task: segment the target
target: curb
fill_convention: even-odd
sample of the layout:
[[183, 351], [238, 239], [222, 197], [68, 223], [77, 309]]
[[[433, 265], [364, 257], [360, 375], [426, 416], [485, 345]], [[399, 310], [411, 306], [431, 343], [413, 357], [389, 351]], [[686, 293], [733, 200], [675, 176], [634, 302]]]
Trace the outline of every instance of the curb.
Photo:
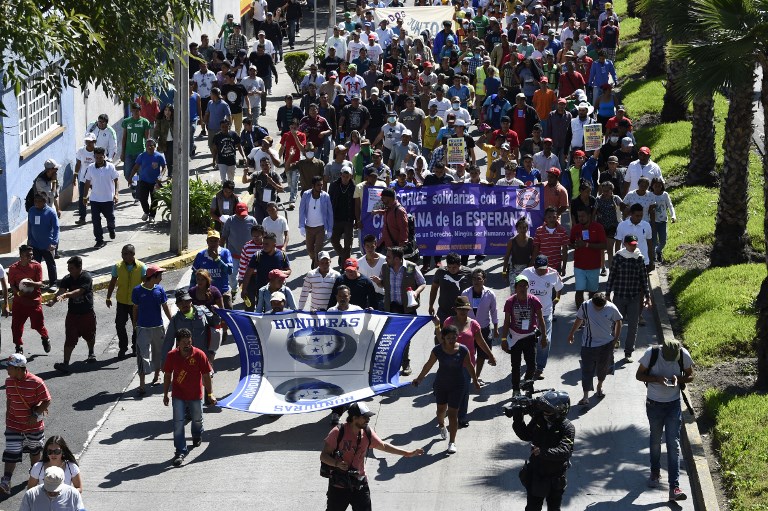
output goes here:
[[[699, 429], [694, 416], [688, 413], [683, 412], [682, 452], [687, 465], [695, 509], [710, 511], [720, 511], [717, 495], [711, 475], [711, 470], [704, 449]], [[673, 339], [674, 335], [671, 327], [670, 316], [671, 310], [666, 306], [665, 293], [658, 276], [658, 272], [652, 272], [649, 276], [651, 284], [654, 305], [652, 309], [655, 323], [663, 339]]]
[[[189, 265], [193, 262], [197, 252], [185, 251], [181, 255], [162, 260], [151, 262], [167, 270], [175, 270], [183, 268]], [[108, 275], [104, 275], [93, 279], [93, 291], [103, 290], [107, 288], [112, 277]], [[56, 295], [50, 292], [42, 293], [42, 303], [46, 303], [52, 299]]]

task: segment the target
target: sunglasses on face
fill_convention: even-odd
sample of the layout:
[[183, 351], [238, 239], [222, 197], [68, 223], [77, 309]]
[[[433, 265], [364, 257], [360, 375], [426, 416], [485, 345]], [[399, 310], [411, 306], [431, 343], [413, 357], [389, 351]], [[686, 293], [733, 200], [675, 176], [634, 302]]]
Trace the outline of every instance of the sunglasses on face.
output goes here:
[[58, 448], [59, 449], [48, 449], [47, 452], [48, 455], [61, 455], [62, 453], [62, 449]]

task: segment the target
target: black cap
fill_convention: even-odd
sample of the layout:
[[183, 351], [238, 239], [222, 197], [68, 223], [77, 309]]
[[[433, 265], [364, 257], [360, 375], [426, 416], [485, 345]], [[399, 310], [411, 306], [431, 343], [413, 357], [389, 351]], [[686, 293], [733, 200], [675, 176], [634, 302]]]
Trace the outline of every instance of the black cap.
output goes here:
[[361, 402], [353, 403], [348, 410], [348, 416], [353, 417], [359, 416], [370, 417], [377, 415], [371, 411], [365, 403]]

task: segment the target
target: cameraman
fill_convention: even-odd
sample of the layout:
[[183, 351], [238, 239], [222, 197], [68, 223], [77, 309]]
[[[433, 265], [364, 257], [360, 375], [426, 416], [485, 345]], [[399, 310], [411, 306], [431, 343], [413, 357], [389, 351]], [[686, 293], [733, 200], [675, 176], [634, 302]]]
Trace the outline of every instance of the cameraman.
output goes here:
[[[422, 455], [423, 449], [407, 451], [383, 442], [380, 438], [368, 425], [371, 417], [375, 415], [364, 402], [355, 403], [349, 408], [346, 424], [334, 427], [325, 439], [325, 444], [320, 457], [321, 462], [333, 467], [327, 494], [327, 511], [344, 511], [351, 504], [353, 511], [371, 511], [370, 492], [365, 471], [365, 459], [369, 448], [373, 448], [407, 457]], [[343, 428], [343, 436], [339, 440], [339, 433]]]
[[[531, 455], [520, 473], [520, 479], [527, 491], [527, 504], [524, 511], [540, 511], [546, 498], [548, 511], [559, 511], [566, 483], [566, 471], [569, 466], [574, 444], [575, 428], [566, 416], [570, 408], [570, 397], [565, 391], [548, 391], [532, 401], [532, 411], [521, 407], [513, 407], [513, 428], [519, 439], [531, 442]], [[526, 425], [523, 415], [527, 411], [533, 414], [531, 421]]]

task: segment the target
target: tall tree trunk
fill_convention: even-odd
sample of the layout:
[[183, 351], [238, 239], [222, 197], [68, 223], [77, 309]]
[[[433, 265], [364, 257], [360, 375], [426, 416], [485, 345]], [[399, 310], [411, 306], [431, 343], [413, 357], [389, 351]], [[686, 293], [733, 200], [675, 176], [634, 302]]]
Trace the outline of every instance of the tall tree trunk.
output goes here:
[[656, 77], [664, 74], [666, 69], [665, 62], [666, 58], [665, 49], [667, 41], [662, 32], [651, 21], [651, 36], [650, 57], [645, 69], [646, 75], [648, 77]]
[[652, 30], [651, 20], [649, 15], [643, 15], [641, 18], [640, 26], [638, 30], [638, 38], [647, 38], [651, 36]]
[[695, 97], [693, 101], [693, 111], [690, 154], [690, 159], [686, 176], [686, 184], [690, 186], [714, 186], [717, 182], [718, 177], [715, 168], [716, 163], [715, 144], [714, 101], [713, 95]]
[[[756, 329], [756, 346], [758, 375], [757, 386], [764, 389], [768, 388], [768, 246], [767, 244], [765, 256], [766, 268], [767, 273], [762, 282], [760, 291], [756, 300], [756, 306], [758, 310], [758, 315]], [[764, 220], [764, 236], [767, 243], [768, 243], [768, 154], [764, 154], [762, 160], [763, 182]], [[764, 131], [766, 120], [768, 116], [768, 70], [764, 65], [762, 76], [762, 83], [761, 100], [764, 118]]]
[[749, 80], [746, 84], [731, 87], [729, 111], [725, 126], [724, 153], [724, 161], [721, 177], [713, 247], [711, 254], [711, 265], [716, 266], [726, 266], [746, 262], [746, 228], [748, 212], [748, 169], [751, 140], [753, 132], [753, 80]]
[[630, 17], [636, 17], [637, 12], [638, 0], [627, 0], [627, 16]]
[[688, 102], [681, 96], [676, 88], [679, 81], [688, 69], [685, 61], [679, 59], [669, 61], [666, 66], [667, 78], [663, 106], [661, 113], [661, 122], [675, 122], [685, 120], [687, 114]]

